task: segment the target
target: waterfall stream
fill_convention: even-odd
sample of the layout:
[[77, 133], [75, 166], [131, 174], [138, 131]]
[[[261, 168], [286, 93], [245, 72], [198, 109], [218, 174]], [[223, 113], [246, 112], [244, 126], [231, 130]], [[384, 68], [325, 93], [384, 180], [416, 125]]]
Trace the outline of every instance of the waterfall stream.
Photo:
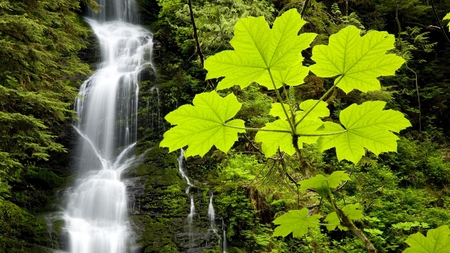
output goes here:
[[211, 190], [210, 194], [210, 198], [209, 201], [207, 217], [208, 215], [210, 222], [210, 227], [214, 233], [217, 233], [217, 231], [215, 223], [215, 212], [213, 202], [213, 193]]
[[136, 3], [130, 0], [103, 0], [98, 1], [104, 8], [100, 14], [92, 14], [87, 20], [99, 41], [102, 59], [97, 70], [80, 88], [79, 95], [74, 105], [80, 120], [73, 125], [79, 135], [77, 170], [79, 174], [74, 187], [68, 190], [68, 202], [64, 212], [66, 226], [69, 236], [69, 249], [71, 253], [123, 253], [128, 252], [127, 245], [130, 235], [130, 230], [127, 218], [127, 201], [126, 188], [121, 179], [121, 173], [133, 162], [133, 148], [136, 142], [138, 94], [139, 90], [139, 73], [146, 68], [152, 68], [151, 60], [152, 48], [152, 34], [138, 25], [131, 24]]

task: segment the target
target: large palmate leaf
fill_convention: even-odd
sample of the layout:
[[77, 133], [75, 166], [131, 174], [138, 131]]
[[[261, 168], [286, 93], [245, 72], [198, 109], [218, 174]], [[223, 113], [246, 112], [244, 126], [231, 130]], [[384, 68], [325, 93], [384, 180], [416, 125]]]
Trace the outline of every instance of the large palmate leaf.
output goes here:
[[279, 225], [274, 231], [273, 236], [282, 236], [284, 237], [292, 233], [294, 237], [299, 238], [307, 233], [309, 227], [315, 227], [319, 225], [319, 219], [323, 216], [316, 214], [310, 216], [307, 208], [304, 208], [300, 210], [292, 210], [277, 218], [272, 223]]
[[315, 189], [317, 193], [323, 197], [325, 197], [329, 195], [330, 191], [331, 188], [335, 188], [339, 186], [343, 181], [350, 180], [349, 176], [346, 172], [342, 171], [336, 171], [327, 177], [323, 176], [324, 175], [319, 174], [311, 178], [304, 180], [301, 181], [301, 183], [300, 190], [303, 191], [309, 189]]
[[380, 89], [380, 82], [376, 77], [394, 75], [396, 70], [406, 61], [404, 59], [393, 54], [386, 54], [387, 51], [394, 49], [395, 37], [386, 32], [372, 31], [361, 37], [359, 29], [353, 26], [348, 26], [330, 37], [328, 46], [324, 45], [318, 45], [313, 48], [312, 58], [317, 64], [310, 66], [310, 70], [318, 76], [327, 78], [336, 77], [337, 86], [347, 93], [355, 89], [365, 92], [367, 91]]
[[263, 131], [258, 131], [255, 137], [255, 142], [262, 142], [262, 150], [267, 158], [268, 157], [272, 156], [276, 153], [279, 148], [283, 152], [292, 155], [296, 152], [293, 143], [293, 137], [290, 131], [290, 127], [288, 121], [280, 119], [270, 123], [268, 123], [263, 127]]
[[427, 232], [427, 238], [419, 232], [415, 234], [409, 236], [405, 242], [411, 247], [403, 251], [403, 253], [446, 253], [450, 252], [450, 230], [448, 226], [444, 225], [435, 229], [432, 229]]
[[169, 113], [165, 118], [170, 123], [176, 126], [165, 132], [164, 137], [160, 144], [161, 147], [168, 147], [170, 151], [176, 150], [188, 145], [188, 147], [185, 152], [186, 157], [198, 155], [203, 156], [213, 145], [223, 152], [227, 152], [238, 138], [237, 134], [244, 131], [244, 121], [236, 119], [231, 120], [237, 113], [241, 107], [241, 105], [233, 94], [230, 94], [224, 98], [213, 92], [197, 94], [193, 101], [193, 105], [184, 105]]
[[340, 113], [340, 121], [342, 125], [330, 122], [325, 122], [321, 131], [330, 133], [332, 132], [337, 133], [342, 132], [339, 134], [330, 135], [320, 137], [318, 141], [319, 147], [322, 151], [335, 147], [338, 159], [341, 160], [345, 159], [354, 163], [357, 163], [365, 153], [365, 148], [377, 155], [383, 152], [396, 151], [398, 137], [394, 134], [412, 125], [401, 112], [390, 110], [383, 110], [385, 106], [386, 102], [380, 101], [370, 101], [359, 105], [353, 104]]
[[298, 35], [299, 30], [306, 22], [302, 20], [299, 13], [294, 9], [286, 12], [275, 20], [272, 30], [263, 17], [251, 17], [240, 19], [236, 24], [234, 30], [234, 36], [230, 43], [235, 50], [224, 51], [208, 58], [205, 62], [205, 67], [208, 71], [206, 79], [225, 77], [218, 84], [217, 89], [223, 89], [231, 87], [235, 85], [239, 85], [243, 88], [256, 81], [263, 85], [273, 89], [272, 79], [279, 88], [284, 83], [291, 85], [301, 84], [308, 73], [307, 68], [301, 65], [303, 58], [300, 52], [308, 47], [316, 35], [307, 33]]

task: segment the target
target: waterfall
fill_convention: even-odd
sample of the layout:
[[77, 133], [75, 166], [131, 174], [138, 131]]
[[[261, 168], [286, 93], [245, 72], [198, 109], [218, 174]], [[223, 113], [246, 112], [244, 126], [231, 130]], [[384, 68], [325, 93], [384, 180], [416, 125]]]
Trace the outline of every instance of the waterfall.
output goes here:
[[210, 194], [210, 198], [208, 207], [208, 211], [207, 216], [209, 217], [210, 221], [210, 226], [214, 233], [218, 232], [215, 226], [215, 212], [213, 204], [213, 194], [211, 190]]
[[187, 176], [185, 171], [184, 168], [183, 164], [184, 154], [184, 150], [182, 149], [180, 149], [180, 156], [179, 154], [177, 161], [178, 159], [178, 167], [180, 174], [185, 181], [188, 185], [185, 192], [187, 193], [185, 194], [189, 194], [190, 186], [191, 188], [192, 184]]
[[224, 221], [222, 218], [222, 228], [223, 232], [222, 247], [222, 251], [223, 253], [227, 253], [227, 243], [226, 230], [226, 226]]
[[102, 62], [98, 66], [98, 70], [87, 80], [81, 85], [79, 95], [75, 102], [75, 109], [80, 120], [74, 123], [74, 127], [79, 135], [77, 170], [79, 175], [74, 187], [68, 190], [68, 202], [64, 211], [65, 227], [68, 232], [70, 253], [123, 253], [128, 252], [127, 245], [130, 235], [130, 230], [127, 219], [127, 198], [125, 185], [121, 180], [121, 172], [131, 164], [133, 158], [132, 151], [137, 139], [137, 115], [139, 84], [139, 73], [146, 68], [153, 68], [151, 63], [152, 45], [152, 34], [148, 31], [139, 26], [131, 24], [136, 4], [131, 0], [100, 0], [99, 3], [104, 7], [99, 14], [91, 13], [87, 21], [98, 38], [101, 50]]
[[165, 126], [161, 116], [161, 108], [162, 104], [161, 99], [159, 88], [153, 86], [150, 90], [151, 95], [149, 99], [148, 100], [148, 108], [150, 108], [150, 101], [152, 101], [154, 105], [155, 103], [156, 105], [156, 112], [150, 116], [150, 127], [155, 130], [153, 131], [158, 131], [162, 130], [165, 131]]

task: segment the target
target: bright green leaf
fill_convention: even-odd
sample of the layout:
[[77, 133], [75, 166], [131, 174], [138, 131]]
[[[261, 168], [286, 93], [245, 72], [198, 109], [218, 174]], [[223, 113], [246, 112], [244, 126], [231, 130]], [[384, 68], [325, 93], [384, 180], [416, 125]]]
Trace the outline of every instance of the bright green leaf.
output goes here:
[[450, 240], [449, 236], [450, 234], [450, 230], [448, 226], [444, 225], [439, 227], [435, 229], [432, 229], [427, 232], [427, 237], [423, 236], [420, 232], [409, 236], [405, 241], [410, 247], [403, 251], [403, 253], [446, 253], [450, 252]]
[[257, 18], [251, 17], [240, 19], [236, 24], [234, 30], [234, 36], [230, 43], [233, 46], [234, 50], [223, 51], [205, 60], [205, 67], [208, 71], [206, 79], [225, 77], [218, 84], [217, 89], [225, 89], [235, 85], [239, 85], [243, 88], [260, 79], [261, 84], [273, 89], [273, 86], [269, 72], [276, 81], [276, 85], [281, 86], [280, 82], [289, 83], [295, 85], [301, 82], [306, 75], [306, 68], [301, 65], [303, 58], [300, 52], [308, 47], [314, 38], [314, 34], [306, 34], [298, 35], [299, 30], [306, 22], [302, 20], [299, 13], [294, 9], [286, 12], [275, 20], [272, 30], [262, 16]]
[[[303, 66], [302, 62], [298, 62], [298, 63], [290, 67], [285, 70], [281, 70], [279, 71], [273, 70], [269, 73], [268, 71], [264, 72], [262, 76], [255, 81], [263, 86], [264, 86], [270, 90], [281, 88], [284, 85], [292, 86], [296, 86], [300, 85], [304, 83], [304, 79], [309, 73], [309, 69]], [[305, 41], [311, 42], [315, 36], [315, 33], [314, 36], [310, 38], [304, 38]], [[306, 35], [312, 35], [310, 34], [302, 34], [299, 36], [303, 37]], [[272, 80], [275, 84], [275, 88], [272, 82]], [[304, 47], [307, 48], [308, 46]]]
[[327, 102], [310, 99], [300, 103], [300, 108], [302, 111], [298, 113], [298, 117], [296, 118], [300, 119], [303, 118], [307, 111], [314, 107], [314, 108], [307, 116], [307, 117], [312, 118], [322, 118], [327, 117], [331, 114], [328, 108], [328, 104], [326, 103]]
[[[444, 16], [443, 20], [450, 20], [450, 13], [447, 13], [445, 17]], [[450, 31], [450, 21], [447, 25], [449, 28]]]
[[211, 149], [212, 146], [216, 146], [220, 151], [227, 152], [238, 139], [237, 134], [245, 130], [239, 129], [244, 127], [244, 120], [231, 120], [237, 113], [241, 107], [235, 96], [231, 94], [223, 98], [213, 91], [208, 93], [203, 93], [196, 95], [193, 101], [193, 105], [184, 105], [168, 114], [165, 118], [168, 122], [175, 126], [164, 133], [164, 138], [159, 145], [162, 147], [167, 147], [172, 151], [188, 146], [185, 152], [186, 157], [198, 155], [202, 156]]
[[[285, 132], [274, 132], [260, 131], [257, 135], [256, 142], [263, 142], [263, 150], [268, 157], [274, 154], [278, 148], [283, 151], [291, 155], [295, 152], [292, 136], [290, 132], [291, 130], [281, 103], [274, 103], [270, 112], [270, 114], [280, 118], [281, 120], [275, 123], [269, 123], [262, 129], [267, 130], [275, 130], [277, 131], [282, 130]], [[305, 100], [300, 105], [300, 110], [295, 112], [296, 118], [298, 120], [302, 119], [302, 121], [296, 125], [296, 135], [299, 136], [297, 143], [298, 148], [302, 148], [304, 143], [316, 143], [319, 137], [313, 135], [317, 134], [317, 130], [324, 124], [319, 118], [325, 117], [329, 116], [329, 110], [327, 107], [327, 103], [316, 100]], [[282, 104], [289, 115], [291, 114], [290, 107], [288, 104]], [[305, 117], [306, 112], [313, 107], [315, 108]]]
[[380, 89], [380, 82], [376, 77], [394, 75], [396, 70], [406, 61], [404, 59], [393, 54], [386, 54], [387, 51], [394, 49], [395, 37], [386, 32], [372, 31], [361, 37], [359, 29], [353, 26], [348, 26], [330, 37], [328, 46], [324, 45], [320, 45], [314, 46], [312, 53], [312, 58], [317, 64], [310, 66], [310, 70], [318, 76], [327, 78], [336, 77], [335, 83], [340, 82], [336, 85], [347, 93], [355, 89], [365, 92], [367, 91]]
[[322, 216], [318, 214], [313, 215], [309, 216], [307, 207], [300, 210], [292, 210], [277, 218], [272, 222], [279, 226], [275, 228], [273, 235], [276, 236], [280, 236], [285, 237], [291, 233], [293, 233], [293, 237], [300, 238], [308, 232], [308, 228], [313, 227], [317, 227], [319, 224], [319, 220]]
[[364, 217], [362, 209], [362, 206], [358, 203], [354, 203], [356, 204], [350, 204], [345, 206], [342, 210], [349, 218], [350, 219], [354, 221], [356, 220], [360, 220]]
[[316, 143], [319, 137], [317, 136], [309, 136], [311, 135], [318, 134], [316, 130], [320, 128], [323, 124], [323, 123], [324, 122], [319, 119], [309, 119], [309, 114], [304, 120], [297, 125], [296, 130], [296, 134], [300, 136], [298, 139], [298, 147], [301, 148], [303, 147], [303, 143], [307, 143], [309, 144]]
[[379, 236], [383, 234], [383, 231], [382, 231], [378, 229], [374, 229], [376, 228], [372, 229], [368, 228], [364, 228], [363, 231], [373, 236]]
[[327, 224], [325, 225], [328, 231], [332, 231], [337, 227], [341, 230], [345, 231], [348, 230], [347, 228], [340, 225], [340, 220], [336, 212], [332, 212], [331, 214], [330, 212], [324, 220]]
[[289, 115], [291, 114], [290, 107], [288, 104], [274, 103], [273, 102], [272, 107], [269, 113], [269, 114], [273, 116], [278, 117], [281, 119], [287, 119], [286, 115], [283, 109], [283, 107], [284, 107], [286, 111]]
[[[327, 103], [322, 101], [314, 100], [310, 99], [300, 103], [300, 110], [296, 112], [296, 133], [300, 136], [298, 139], [298, 144], [299, 148], [303, 148], [303, 143], [307, 143], [309, 144], [316, 143], [319, 137], [313, 135], [318, 134], [317, 130], [323, 125], [323, 121], [319, 119], [321, 118], [328, 117], [330, 113]], [[308, 115], [306, 113], [309, 111]], [[313, 109], [310, 111], [308, 110]]]
[[300, 190], [303, 191], [309, 189], [314, 189], [323, 197], [328, 196], [330, 188], [337, 188], [343, 181], [350, 180], [350, 178], [348, 174], [344, 171], [336, 171], [327, 177], [323, 176], [324, 175], [319, 174], [311, 178], [301, 181], [301, 183]]
[[266, 158], [272, 156], [277, 152], [278, 148], [282, 151], [290, 155], [294, 154], [295, 150], [293, 144], [293, 138], [290, 132], [290, 127], [288, 121], [280, 119], [270, 123], [267, 123], [265, 127], [261, 128], [264, 130], [274, 130], [272, 131], [258, 131], [255, 137], [255, 142], [262, 142], [262, 150], [265, 154]]
[[339, 160], [345, 159], [354, 163], [357, 163], [365, 153], [365, 148], [377, 155], [383, 152], [396, 151], [398, 137], [394, 134], [412, 125], [400, 112], [392, 110], [382, 110], [387, 102], [379, 101], [370, 101], [359, 105], [353, 104], [340, 113], [340, 121], [344, 128], [334, 123], [326, 123], [320, 131], [323, 132], [335, 132], [344, 131], [344, 133], [320, 137], [318, 143], [321, 150], [326, 150], [335, 147], [338, 159]]

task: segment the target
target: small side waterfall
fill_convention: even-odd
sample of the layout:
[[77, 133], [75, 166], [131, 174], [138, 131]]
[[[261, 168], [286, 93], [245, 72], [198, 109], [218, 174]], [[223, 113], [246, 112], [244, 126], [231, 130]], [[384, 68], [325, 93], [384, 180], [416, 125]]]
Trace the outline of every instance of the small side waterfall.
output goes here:
[[195, 214], [195, 208], [194, 197], [190, 192], [190, 188], [193, 186], [186, 174], [183, 164], [184, 156], [184, 150], [180, 148], [180, 154], [178, 157], [178, 167], [180, 175], [181, 175], [184, 180], [188, 185], [185, 191], [186, 195], [189, 197], [190, 201], [190, 211], [188, 216], [187, 217], [188, 230], [189, 242], [189, 248], [190, 250], [193, 244], [193, 223]]
[[121, 173], [130, 165], [134, 158], [132, 150], [136, 143], [137, 135], [137, 113], [139, 86], [139, 74], [143, 69], [152, 68], [151, 58], [152, 52], [152, 33], [136, 25], [130, 24], [136, 5], [133, 0], [100, 0], [99, 2], [104, 8], [100, 14], [91, 14], [91, 18], [87, 20], [99, 40], [103, 62], [98, 65], [98, 69], [80, 88], [79, 95], [74, 105], [80, 120], [73, 125], [79, 135], [77, 170], [79, 175], [74, 187], [68, 190], [68, 202], [64, 212], [64, 216], [68, 233], [71, 253], [127, 253], [130, 234], [130, 230], [127, 218], [127, 199], [126, 188], [121, 179]]
[[162, 107], [161, 100], [160, 91], [158, 87], [153, 87], [150, 89], [151, 97], [148, 99], [154, 100], [153, 103], [156, 103], [156, 112], [153, 113], [150, 117], [150, 126], [152, 129], [161, 130], [165, 131], [165, 126], [163, 121], [163, 117], [161, 115], [161, 105]]
[[193, 186], [185, 172], [183, 163], [184, 157], [184, 150], [182, 149], [180, 149], [180, 156], [179, 154], [177, 161], [178, 159], [178, 167], [180, 174], [185, 181], [188, 185], [185, 192], [187, 193], [185, 194], [189, 194], [190, 187]]
[[210, 198], [208, 207], [208, 211], [207, 216], [209, 217], [211, 230], [215, 233], [217, 233], [217, 231], [215, 221], [215, 212], [213, 204], [213, 193], [211, 190], [210, 194]]
[[222, 228], [223, 232], [222, 243], [222, 249], [223, 253], [227, 253], [227, 243], [226, 230], [226, 226], [224, 221], [222, 218]]

